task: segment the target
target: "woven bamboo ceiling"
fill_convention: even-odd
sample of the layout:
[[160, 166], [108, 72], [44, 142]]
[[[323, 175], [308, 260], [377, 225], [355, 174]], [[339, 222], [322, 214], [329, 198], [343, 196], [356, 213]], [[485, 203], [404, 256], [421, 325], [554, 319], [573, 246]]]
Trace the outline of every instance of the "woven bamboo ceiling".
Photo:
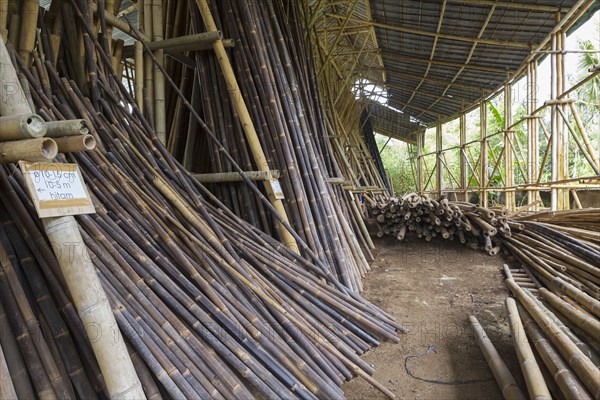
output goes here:
[[[511, 1], [459, 0], [415, 1], [411, 0], [321, 0], [311, 2], [316, 32], [320, 37], [320, 46], [326, 46], [331, 55], [326, 61], [335, 63], [341, 74], [352, 74], [358, 79], [367, 79], [387, 90], [388, 105], [421, 122], [419, 129], [455, 115], [498, 88], [511, 72], [515, 72], [534, 48], [554, 27], [558, 17], [565, 15], [577, 0], [548, 1], [529, 0]], [[387, 126], [381, 133], [404, 140], [412, 141], [408, 130], [416, 128], [413, 122], [395, 128]]]

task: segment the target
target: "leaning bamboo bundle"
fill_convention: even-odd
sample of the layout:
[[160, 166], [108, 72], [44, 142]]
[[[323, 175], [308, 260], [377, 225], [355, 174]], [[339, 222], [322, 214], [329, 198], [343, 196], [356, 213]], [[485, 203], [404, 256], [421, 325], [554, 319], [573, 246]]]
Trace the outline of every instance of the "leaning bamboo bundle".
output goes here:
[[[363, 299], [340, 280], [338, 274], [298, 236], [305, 256], [297, 254], [269, 235], [238, 216], [188, 173], [168, 152], [113, 69], [107, 42], [95, 38], [83, 4], [71, 3], [76, 25], [87, 33], [84, 56], [95, 61], [96, 76], [87, 78], [87, 97], [76, 82], [78, 72], [63, 64], [54, 64], [51, 58], [37, 57], [31, 70], [14, 55], [31, 88], [36, 111], [48, 121], [59, 121], [68, 118], [82, 118], [90, 132], [102, 146], [93, 151], [60, 156], [59, 161], [79, 162], [97, 210], [97, 215], [78, 217], [81, 233], [111, 303], [116, 318], [133, 354], [134, 364], [147, 395], [156, 397], [157, 388], [168, 397], [215, 398], [343, 398], [340, 384], [358, 374], [392, 398], [393, 394], [371, 377], [374, 368], [358, 357], [382, 340], [398, 341], [397, 331], [403, 329], [392, 317]], [[58, 264], [25, 192], [21, 170], [10, 164], [0, 168], [0, 219], [8, 233], [7, 241], [16, 251], [13, 266], [28, 273], [10, 275], [10, 284], [21, 291], [21, 298], [46, 310], [41, 326], [60, 327], [45, 334], [48, 352], [32, 347], [21, 330], [19, 349], [30, 357], [25, 364], [34, 382], [36, 396], [93, 398], [107, 395], [103, 380], [86, 338], [85, 330], [70, 301]], [[257, 197], [267, 214], [273, 211], [252, 182], [245, 181], [251, 195]], [[18, 308], [8, 291], [0, 290], [3, 305], [12, 311]], [[347, 242], [353, 239], [348, 228], [341, 222], [334, 226]], [[216, 138], [196, 113], [191, 113], [210, 138]], [[49, 76], [49, 92], [45, 91], [41, 76]], [[19, 321], [12, 321], [11, 329], [23, 329]], [[224, 148], [218, 141], [212, 141], [217, 148]], [[72, 394], [65, 394], [61, 381]], [[45, 363], [34, 361], [42, 355]], [[232, 157], [221, 149], [222, 156]]]
[[[235, 40], [236, 50], [231, 56], [240, 92], [246, 102], [270, 170], [281, 169], [280, 181], [286, 211], [291, 224], [305, 242], [347, 286], [355, 290], [361, 290], [361, 278], [369, 269], [363, 251], [368, 254], [369, 240], [360, 226], [365, 223], [354, 212], [346, 194], [326, 182], [330, 176], [341, 176], [328, 141], [320, 110], [316, 89], [310, 80], [313, 71], [307, 57], [298, 4], [292, 3], [286, 6], [280, 2], [266, 3], [251, 3], [239, 1], [212, 3], [212, 14], [223, 22], [220, 28], [225, 36]], [[202, 110], [206, 123], [238, 164], [248, 171], [257, 170], [253, 149], [258, 144], [249, 142], [235, 114], [236, 104], [222, 93], [227, 84], [220, 71], [218, 60], [211, 52], [193, 55], [198, 77], [191, 77], [180, 69], [179, 64], [170, 64], [170, 69], [181, 92]], [[199, 173], [225, 173], [234, 171], [221, 149], [212, 142], [205, 143], [198, 138], [196, 124], [188, 111], [181, 111], [181, 98], [171, 95], [168, 107], [174, 110], [168, 131], [179, 132], [186, 130], [187, 138], [171, 137], [170, 148], [176, 155], [184, 153], [182, 146], [186, 145], [185, 166]], [[256, 196], [243, 185], [221, 182], [210, 187], [226, 205], [238, 215], [267, 232], [277, 235], [277, 223]], [[203, 31], [202, 20], [195, 9], [190, 6], [191, 12], [180, 19], [188, 18], [189, 30], [186, 34], [197, 34]], [[172, 14], [178, 15], [180, 4], [172, 3]], [[184, 23], [173, 24], [173, 31], [180, 33]], [[184, 85], [191, 80], [198, 81], [193, 85]], [[199, 90], [191, 90], [197, 85]]]

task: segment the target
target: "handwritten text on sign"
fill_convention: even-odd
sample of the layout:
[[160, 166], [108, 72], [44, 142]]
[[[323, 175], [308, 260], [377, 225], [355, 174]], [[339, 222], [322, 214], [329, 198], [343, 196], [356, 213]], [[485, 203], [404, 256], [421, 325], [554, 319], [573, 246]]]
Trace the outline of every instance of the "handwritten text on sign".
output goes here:
[[28, 189], [41, 218], [53, 216], [85, 214], [94, 212], [95, 211], [79, 170], [77, 164], [43, 163], [21, 163], [21, 167], [24, 173], [26, 180]]

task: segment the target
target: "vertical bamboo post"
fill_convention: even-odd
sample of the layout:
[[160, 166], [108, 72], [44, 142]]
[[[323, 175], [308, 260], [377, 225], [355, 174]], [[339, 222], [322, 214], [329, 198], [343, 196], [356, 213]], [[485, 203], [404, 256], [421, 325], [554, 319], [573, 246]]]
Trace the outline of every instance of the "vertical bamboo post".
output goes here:
[[[513, 187], [515, 183], [514, 178], [514, 144], [515, 138], [514, 131], [512, 127], [512, 88], [509, 82], [504, 85], [504, 146], [505, 168], [505, 187]], [[505, 192], [505, 204], [508, 209], [514, 210], [516, 206], [515, 195], [515, 191], [510, 190]]]
[[[564, 180], [569, 178], [569, 170], [568, 166], [569, 158], [569, 144], [568, 142], [569, 136], [567, 132], [566, 120], [557, 116], [558, 128], [559, 153], [558, 180]], [[563, 52], [566, 39], [566, 35], [564, 30], [560, 30], [557, 34], [557, 43], [558, 47], [557, 60], [557, 98], [561, 96], [566, 89], [567, 79], [566, 75], [565, 56]], [[569, 191], [559, 187], [559, 206], [561, 210], [570, 209]], [[566, 115], [567, 104], [562, 102], [556, 106], [562, 111], [562, 115]], [[556, 20], [557, 24], [560, 20], [560, 12]]]
[[[143, 98], [146, 99], [144, 110], [147, 117], [154, 116], [154, 98], [153, 65], [152, 59], [149, 54], [144, 54], [144, 71], [143, 75], [144, 79], [144, 93]], [[138, 7], [139, 17], [141, 21], [141, 26], [143, 26], [143, 31], [146, 36], [152, 38], [152, 29], [151, 0], [139, 0]]]
[[443, 181], [442, 147], [443, 146], [442, 139], [442, 124], [438, 123], [436, 126], [436, 185], [436, 189], [438, 198], [442, 196]]
[[[270, 171], [269, 166], [248, 110], [239, 87], [231, 64], [222, 41], [217, 39], [213, 44], [213, 48], [215, 52], [227, 85], [227, 88], [233, 104], [245, 134], [257, 167], [261, 171]], [[213, 32], [218, 30], [208, 4], [207, 0], [196, 0], [198, 6], [200, 10], [207, 31]], [[285, 221], [288, 222], [287, 214], [281, 200], [276, 198], [269, 181], [265, 181], [264, 184], [269, 198], [272, 204]], [[283, 240], [286, 245], [296, 252], [300, 252], [294, 238], [283, 225], [279, 224], [279, 230]]]
[[468, 175], [466, 149], [465, 142], [466, 144], [466, 114], [461, 111], [459, 123], [460, 127], [459, 131], [460, 139], [460, 189], [464, 190], [463, 195], [464, 196], [463, 200], [468, 202], [469, 198], [467, 189], [468, 187]]
[[144, 84], [144, 66], [143, 45], [138, 41], [136, 41], [135, 44], [134, 62], [135, 74], [135, 97], [138, 108], [142, 111], [144, 110], [143, 92]]
[[0, 0], [0, 34], [6, 42], [8, 33], [7, 29], [8, 25], [8, 0]]
[[37, 26], [37, 22], [39, 7], [38, 0], [24, 0], [22, 3], [21, 16], [22, 18], [20, 28], [20, 32], [18, 46], [18, 51], [26, 66], [31, 66], [33, 52], [35, 45]]
[[417, 135], [417, 191], [420, 195], [424, 190], [423, 183], [423, 155], [422, 157], [423, 151], [423, 144], [424, 136], [425, 132], [418, 132]]
[[[154, 92], [154, 125], [156, 134], [159, 140], [166, 145], [166, 128], [165, 79], [158, 66], [153, 64]], [[159, 41], [163, 40], [163, 31], [162, 14], [163, 16], [162, 0], [150, 0], [151, 4], [151, 15], [146, 17], [151, 17], [152, 33], [152, 37], [153, 41]], [[164, 66], [164, 49], [159, 49], [154, 52], [155, 56], [160, 64]]]
[[[538, 127], [538, 119], [533, 114], [537, 107], [537, 61], [533, 60], [527, 65], [527, 84], [528, 96], [527, 107], [528, 117], [527, 121], [528, 143], [528, 163], [527, 168], [528, 180], [528, 184], [532, 185], [536, 181], [538, 172], [538, 150], [539, 146]], [[531, 204], [535, 202], [539, 199], [539, 191], [535, 189], [528, 189], [527, 193], [528, 197], [527, 203]], [[538, 209], [536, 204], [533, 209]]]
[[481, 156], [480, 165], [480, 198], [479, 203], [481, 207], [487, 207], [488, 205], [487, 191], [486, 191], [488, 183], [488, 168], [487, 145], [487, 103], [484, 101], [480, 101], [480, 158]]
[[[107, 298], [80, 233], [78, 224], [73, 216], [42, 219], [48, 239], [52, 244], [64, 278], [89, 338], [111, 398], [116, 399], [145, 399], [143, 389], [136, 373]], [[0, 108], [0, 116], [15, 115], [14, 110], [32, 113], [28, 103], [15, 96], [5, 97]], [[13, 76], [18, 87], [18, 93], [23, 93], [16, 77], [16, 73], [2, 39], [0, 37], [0, 62], [2, 78]], [[4, 114], [11, 110], [14, 114]]]

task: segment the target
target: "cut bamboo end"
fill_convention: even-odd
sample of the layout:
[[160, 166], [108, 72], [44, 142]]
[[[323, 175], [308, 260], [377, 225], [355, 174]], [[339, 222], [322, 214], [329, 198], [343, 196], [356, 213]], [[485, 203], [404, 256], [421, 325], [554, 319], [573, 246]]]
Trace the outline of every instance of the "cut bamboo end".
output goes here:
[[86, 125], [85, 120], [81, 119], [76, 119], [74, 120], [54, 121], [46, 122], [46, 129], [47, 127], [46, 137], [57, 138], [68, 136], [74, 136], [85, 135], [89, 134], [89, 130]]
[[0, 164], [17, 162], [21, 160], [32, 161], [46, 161], [54, 159], [58, 153], [58, 145], [52, 138], [37, 138], [36, 139], [32, 139], [6, 142], [0, 143]]
[[24, 114], [19, 115], [0, 117], [0, 142], [19, 140], [23, 139], [38, 138], [45, 136], [47, 130], [43, 119], [39, 116], [35, 114]]
[[68, 136], [54, 139], [58, 147], [58, 151], [61, 153], [65, 153], [83, 151], [89, 151], [94, 150], [96, 146], [96, 140], [92, 135], [88, 134], [86, 135], [72, 136]]

